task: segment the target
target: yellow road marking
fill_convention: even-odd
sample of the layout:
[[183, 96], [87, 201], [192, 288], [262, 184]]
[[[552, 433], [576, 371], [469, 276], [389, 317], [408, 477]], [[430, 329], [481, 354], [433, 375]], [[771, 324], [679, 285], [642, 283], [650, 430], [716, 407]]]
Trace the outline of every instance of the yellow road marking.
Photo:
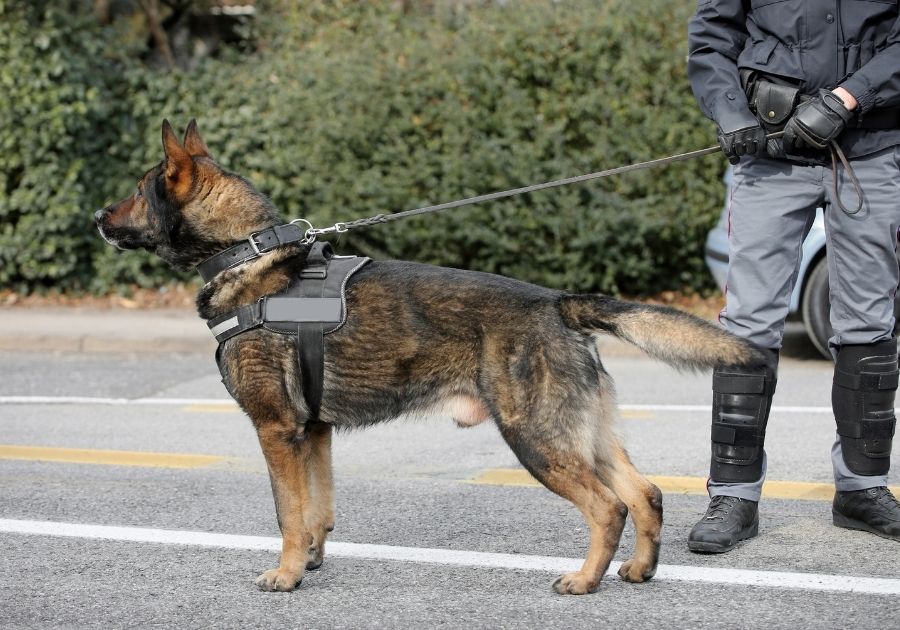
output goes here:
[[621, 418], [632, 419], [651, 419], [656, 417], [655, 413], [651, 411], [625, 410], [620, 410], [619, 414]]
[[63, 448], [5, 445], [0, 445], [0, 459], [7, 459], [86, 464], [170, 468], [186, 468], [191, 469], [208, 467], [226, 462], [229, 458], [221, 456], [189, 454], [143, 452], [106, 450]]
[[235, 403], [218, 403], [216, 404], [194, 404], [183, 407], [183, 410], [187, 412], [208, 413], [224, 413], [241, 411]]
[[469, 481], [475, 484], [511, 486], [541, 486], [541, 484], [524, 469], [489, 469], [484, 471]]
[[[809, 500], [831, 500], [835, 494], [833, 484], [789, 481], [766, 481], [763, 488], [763, 497], [778, 499]], [[469, 481], [476, 484], [511, 486], [525, 486], [536, 487], [542, 485], [523, 469], [488, 469]], [[676, 494], [707, 495], [706, 478], [696, 477], [647, 476], [647, 479], [659, 487], [665, 493]], [[900, 487], [890, 487], [895, 496], [900, 496]]]
[[[140, 467], [194, 469], [226, 464], [239, 464], [237, 460], [225, 456], [192, 454], [125, 451], [8, 445], [0, 445], [0, 459]], [[764, 483], [763, 496], [769, 498], [803, 500], [831, 500], [834, 492], [832, 484], [788, 481], [768, 481]], [[508, 468], [504, 469], [487, 469], [468, 482], [475, 484], [509, 486], [540, 487], [540, 483], [524, 470]], [[706, 495], [706, 479], [700, 477], [646, 476], [665, 493], [700, 495]], [[238, 467], [234, 469], [257, 473], [256, 468]], [[896, 496], [900, 496], [900, 486], [895, 486], [890, 489]]]

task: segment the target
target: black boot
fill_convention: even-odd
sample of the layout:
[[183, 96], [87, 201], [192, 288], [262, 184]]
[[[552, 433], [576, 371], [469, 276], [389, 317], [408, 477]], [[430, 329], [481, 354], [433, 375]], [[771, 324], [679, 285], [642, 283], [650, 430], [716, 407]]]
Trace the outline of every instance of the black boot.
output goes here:
[[885, 486], [856, 491], [836, 492], [832, 509], [834, 525], [843, 528], [866, 531], [888, 539], [900, 541], [900, 503]]
[[702, 553], [720, 553], [731, 551], [739, 541], [758, 536], [758, 502], [728, 496], [720, 495], [712, 498], [705, 515], [692, 529], [688, 538], [688, 546], [691, 551]]

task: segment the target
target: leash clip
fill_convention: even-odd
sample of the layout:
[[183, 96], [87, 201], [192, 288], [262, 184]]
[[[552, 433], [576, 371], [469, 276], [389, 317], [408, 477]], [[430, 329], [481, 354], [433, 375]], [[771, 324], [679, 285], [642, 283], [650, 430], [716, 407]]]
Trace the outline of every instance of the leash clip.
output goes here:
[[295, 219], [290, 223], [302, 222], [309, 226], [305, 233], [305, 238], [303, 242], [306, 244], [313, 243], [318, 235], [323, 234], [335, 233], [339, 234], [347, 232], [349, 229], [348, 224], [344, 222], [339, 222], [327, 228], [314, 228], [310, 222], [304, 219]]
[[332, 226], [325, 228], [313, 230], [314, 234], [341, 233], [347, 232], [349, 228], [345, 222], [338, 222]]

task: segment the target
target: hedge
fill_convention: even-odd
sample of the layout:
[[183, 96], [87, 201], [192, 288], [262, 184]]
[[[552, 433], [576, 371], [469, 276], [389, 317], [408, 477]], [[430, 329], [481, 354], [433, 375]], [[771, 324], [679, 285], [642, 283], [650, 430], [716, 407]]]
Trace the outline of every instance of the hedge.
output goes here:
[[[123, 56], [110, 55], [114, 34], [85, 17], [53, 9], [54, 2], [0, 3], [0, 86], [9, 95], [0, 112], [0, 282], [26, 292], [47, 287], [105, 292], [133, 283], [149, 287], [169, 281], [173, 274], [146, 253], [120, 253], [103, 244], [92, 228], [92, 212], [131, 190], [138, 175], [160, 159], [159, 126], [163, 116], [182, 126], [195, 116], [215, 157], [225, 166], [247, 176], [277, 204], [285, 218], [306, 217], [318, 226], [563, 177], [706, 146], [714, 142], [713, 128], [697, 110], [685, 74], [685, 31], [694, 3], [647, 0], [567, 0], [468, 5], [402, 14], [390, 3], [262, 1], [255, 29], [256, 51], [224, 55], [188, 72], [159, 73]], [[712, 286], [702, 260], [702, 244], [721, 207], [723, 158], [715, 157], [360, 230], [337, 240], [339, 250], [495, 272], [557, 288], [639, 295], [674, 289], [705, 291]]]

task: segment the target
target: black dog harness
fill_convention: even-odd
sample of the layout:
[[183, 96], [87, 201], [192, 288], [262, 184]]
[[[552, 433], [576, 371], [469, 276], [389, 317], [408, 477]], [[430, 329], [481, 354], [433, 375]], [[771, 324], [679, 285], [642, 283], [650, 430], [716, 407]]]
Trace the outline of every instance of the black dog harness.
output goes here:
[[[334, 332], [343, 326], [347, 316], [345, 291], [347, 282], [352, 275], [370, 261], [368, 257], [346, 256], [335, 256], [329, 243], [315, 243], [311, 247], [304, 267], [299, 276], [282, 292], [262, 298], [254, 304], [243, 306], [224, 315], [208, 320], [207, 324], [219, 344], [216, 354], [216, 360], [226, 386], [231, 391], [221, 358], [224, 342], [244, 332], [261, 327], [275, 333], [295, 336], [304, 398], [310, 411], [310, 419], [317, 419], [322, 399], [324, 372], [324, 336]], [[231, 248], [204, 262], [207, 269], [218, 267], [227, 268], [258, 256], [255, 248], [234, 257], [238, 262], [232, 264]]]

